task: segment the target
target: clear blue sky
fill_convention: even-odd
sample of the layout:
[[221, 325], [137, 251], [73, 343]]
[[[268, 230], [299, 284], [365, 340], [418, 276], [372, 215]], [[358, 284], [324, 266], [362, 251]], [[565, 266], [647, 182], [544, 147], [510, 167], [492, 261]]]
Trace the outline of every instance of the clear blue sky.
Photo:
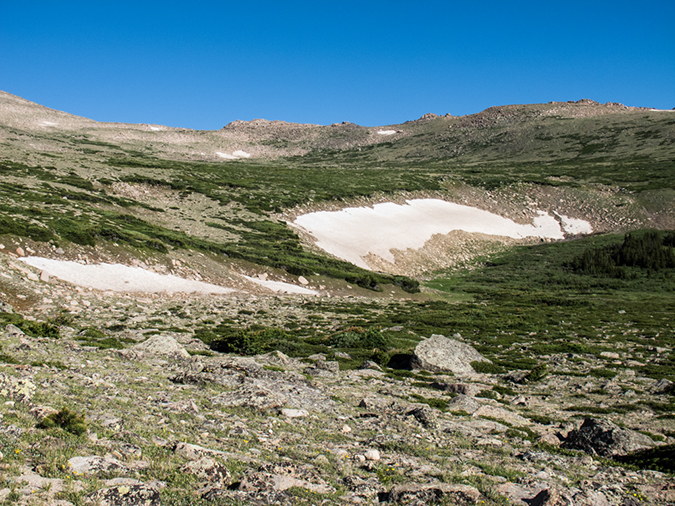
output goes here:
[[348, 121], [369, 126], [399, 123], [428, 113], [463, 115], [477, 112], [493, 105], [587, 99], [667, 109], [675, 107], [675, 1], [548, 1], [359, 1], [161, 1], [0, 1], [0, 6], [0, 89], [53, 108], [101, 121], [161, 124], [202, 129], [218, 129], [232, 120], [261, 118], [320, 124]]

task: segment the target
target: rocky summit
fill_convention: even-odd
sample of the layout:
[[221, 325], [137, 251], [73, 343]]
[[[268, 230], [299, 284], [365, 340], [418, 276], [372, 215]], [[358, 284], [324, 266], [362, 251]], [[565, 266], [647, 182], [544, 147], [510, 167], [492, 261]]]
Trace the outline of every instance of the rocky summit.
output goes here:
[[299, 125], [276, 121], [231, 122], [221, 130], [205, 132], [159, 126], [101, 123], [58, 112], [0, 91], [0, 503], [26, 505], [425, 505], [675, 505], [675, 333], [672, 316], [675, 312], [675, 116], [670, 112], [585, 101], [496, 107], [468, 117], [425, 115], [418, 120], [382, 127]]

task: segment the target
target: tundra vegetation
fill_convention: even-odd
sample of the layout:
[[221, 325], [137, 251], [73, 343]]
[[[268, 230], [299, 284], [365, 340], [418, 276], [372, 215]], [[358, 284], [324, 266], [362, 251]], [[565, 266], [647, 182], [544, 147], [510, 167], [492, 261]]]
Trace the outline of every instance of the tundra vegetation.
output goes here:
[[[0, 499], [7, 504], [85, 504], [141, 497], [150, 504], [338, 504], [362, 502], [528, 504], [545, 491], [585, 504], [674, 503], [675, 328], [675, 118], [669, 113], [587, 101], [493, 108], [467, 117], [431, 117], [394, 126], [397, 134], [385, 137], [353, 124], [305, 127], [273, 123], [232, 124], [217, 132], [149, 131], [142, 125], [104, 125], [50, 111], [3, 93], [0, 102], [0, 383]], [[427, 196], [448, 199], [526, 221], [537, 208], [591, 221], [596, 234], [561, 241], [511, 244], [414, 277], [366, 270], [324, 254], [285, 223], [299, 213]], [[225, 296], [125, 294], [80, 289], [21, 264], [20, 252], [84, 262], [120, 262], [225, 283], [231, 272], [295, 282], [302, 276], [322, 292], [318, 297], [243, 292]], [[418, 342], [436, 333], [470, 345], [489, 361], [470, 362], [476, 374], [414, 370], [409, 365]], [[603, 419], [637, 446], [623, 453], [585, 452], [571, 443], [585, 419]], [[256, 154], [249, 159], [222, 161], [212, 153], [238, 148]], [[38, 126], [49, 115], [62, 128]], [[19, 103], [21, 115], [6, 113]]]

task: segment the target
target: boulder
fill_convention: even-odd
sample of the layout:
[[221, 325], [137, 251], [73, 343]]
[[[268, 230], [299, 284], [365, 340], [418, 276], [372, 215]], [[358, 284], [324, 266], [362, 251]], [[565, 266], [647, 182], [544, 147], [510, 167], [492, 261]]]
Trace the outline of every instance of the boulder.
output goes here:
[[104, 457], [98, 456], [80, 456], [69, 459], [68, 462], [69, 470], [74, 473], [81, 474], [96, 474], [100, 472], [124, 472], [130, 470], [127, 466], [115, 458], [108, 456]]
[[152, 484], [120, 484], [107, 488], [100, 489], [87, 495], [86, 498], [89, 502], [101, 506], [116, 506], [120, 505], [131, 506], [160, 506], [161, 500], [159, 490]]
[[621, 428], [607, 420], [586, 418], [580, 428], [569, 433], [562, 446], [568, 449], [582, 450], [592, 455], [596, 454], [605, 457], [623, 456], [633, 452], [650, 448], [655, 445], [652, 439], [645, 435], [629, 429]]
[[490, 362], [471, 346], [441, 335], [433, 335], [428, 339], [424, 340], [419, 343], [416, 348], [411, 363], [413, 368], [426, 370], [434, 372], [452, 372], [456, 374], [471, 374], [475, 372], [470, 363], [474, 361], [481, 361]]
[[189, 358], [190, 356], [188, 352], [172, 337], [167, 335], [155, 335], [143, 342], [133, 346], [133, 350], [154, 355], [158, 355], [179, 358]]
[[224, 392], [212, 398], [212, 402], [228, 407], [240, 406], [263, 411], [281, 408], [288, 402], [288, 398], [280, 392], [271, 390], [260, 385], [248, 384], [232, 392]]
[[460, 484], [436, 483], [430, 483], [426, 484], [408, 484], [396, 485], [388, 492], [388, 501], [403, 504], [427, 504], [441, 502], [461, 506], [473, 505], [477, 503], [481, 496], [480, 492], [472, 486]]
[[460, 412], [462, 411], [471, 414], [475, 413], [481, 406], [481, 404], [473, 398], [466, 395], [459, 394], [448, 402], [450, 412]]
[[426, 405], [422, 405], [414, 408], [406, 413], [409, 416], [413, 416], [420, 424], [426, 428], [431, 429], [436, 428], [438, 425], [436, 414], [434, 409]]
[[208, 457], [203, 457], [199, 459], [191, 461], [182, 466], [180, 469], [184, 473], [193, 475], [204, 481], [221, 484], [229, 484], [230, 479], [230, 475], [225, 466]]
[[14, 401], [29, 403], [37, 388], [35, 384], [30, 380], [26, 378], [18, 378], [0, 373], [0, 396], [8, 398]]

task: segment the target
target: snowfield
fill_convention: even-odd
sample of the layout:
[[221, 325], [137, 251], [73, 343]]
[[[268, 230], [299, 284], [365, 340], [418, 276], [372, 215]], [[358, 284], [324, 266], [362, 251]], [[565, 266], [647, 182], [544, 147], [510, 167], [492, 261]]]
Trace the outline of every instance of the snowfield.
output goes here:
[[573, 234], [589, 233], [593, 230], [588, 222], [560, 216], [563, 225], [554, 217], [540, 210], [531, 224], [518, 224], [511, 220], [483, 210], [436, 199], [407, 200], [405, 205], [390, 203], [377, 204], [372, 207], [348, 208], [338, 211], [328, 211], [314, 212], [297, 217], [293, 224], [315, 237], [317, 247], [363, 268], [370, 268], [363, 258], [369, 254], [374, 254], [390, 262], [395, 262], [391, 250], [420, 249], [434, 234], [448, 234], [454, 230], [513, 238], [535, 237], [539, 238], [564, 239], [565, 232]]
[[172, 275], [166, 275], [155, 273], [139, 267], [131, 267], [119, 264], [104, 264], [86, 265], [75, 262], [50, 259], [39, 257], [25, 257], [20, 260], [34, 267], [41, 269], [50, 275], [65, 281], [84, 287], [105, 291], [110, 290], [118, 292], [138, 292], [157, 293], [161, 292], [172, 293], [178, 292], [223, 294], [232, 292], [232, 289], [198, 281], [189, 280]]

